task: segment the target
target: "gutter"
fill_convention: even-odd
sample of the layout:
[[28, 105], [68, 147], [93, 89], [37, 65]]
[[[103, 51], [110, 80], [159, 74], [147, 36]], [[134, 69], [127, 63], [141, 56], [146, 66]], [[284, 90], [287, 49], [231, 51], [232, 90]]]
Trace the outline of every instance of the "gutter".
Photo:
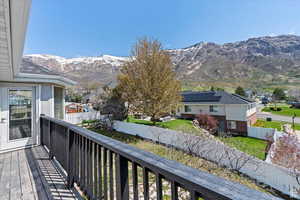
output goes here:
[[78, 83], [74, 81], [64, 77], [57, 75], [51, 75], [35, 74], [23, 73], [19, 73], [13, 77], [15, 81], [31, 82], [35, 82], [50, 83], [54, 83], [67, 86], [72, 86], [77, 84]]

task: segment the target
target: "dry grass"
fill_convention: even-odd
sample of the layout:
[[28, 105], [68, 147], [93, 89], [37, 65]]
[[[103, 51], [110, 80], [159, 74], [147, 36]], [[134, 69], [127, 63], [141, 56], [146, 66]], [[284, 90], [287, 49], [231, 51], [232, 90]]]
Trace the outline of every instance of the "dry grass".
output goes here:
[[248, 186], [248, 187], [259, 191], [268, 193], [268, 191], [256, 183], [251, 179], [245, 176], [236, 173], [228, 169], [221, 167], [214, 163], [206, 160], [199, 157], [193, 156], [178, 150], [171, 148], [166, 147], [161, 145], [139, 139], [136, 138], [136, 137], [117, 132], [109, 132], [92, 129], [91, 130], [123, 142], [138, 148], [155, 154], [170, 160], [173, 160], [183, 164], [200, 170], [223, 178], [227, 180], [239, 183]]
[[135, 142], [137, 143], [129, 144], [143, 150], [151, 152], [160, 156], [168, 159], [177, 161], [178, 162], [186, 165], [209, 173], [223, 178], [225, 179], [245, 185], [253, 189], [258, 190], [263, 192], [267, 192], [265, 189], [259, 186], [252, 180], [246, 177], [233, 172], [227, 169], [221, 167], [214, 163], [201, 158], [190, 155], [178, 150], [172, 149], [159, 145], [149, 142], [143, 141], [139, 140], [141, 141]]

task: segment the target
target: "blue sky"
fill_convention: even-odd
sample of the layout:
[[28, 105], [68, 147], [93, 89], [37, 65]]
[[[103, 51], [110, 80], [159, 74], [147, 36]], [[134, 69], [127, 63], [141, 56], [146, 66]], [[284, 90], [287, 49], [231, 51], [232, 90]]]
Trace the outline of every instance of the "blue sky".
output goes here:
[[160, 40], [165, 48], [180, 48], [189, 46], [201, 41], [221, 43], [238, 41], [257, 36], [288, 34], [295, 34], [300, 35], [300, 0], [294, 0], [150, 0], [78, 0], [32, 0], [32, 5], [25, 47], [24, 54], [52, 54], [66, 57], [89, 56], [95, 56], [103, 54], [108, 54], [118, 56], [127, 56], [137, 39], [146, 36]]

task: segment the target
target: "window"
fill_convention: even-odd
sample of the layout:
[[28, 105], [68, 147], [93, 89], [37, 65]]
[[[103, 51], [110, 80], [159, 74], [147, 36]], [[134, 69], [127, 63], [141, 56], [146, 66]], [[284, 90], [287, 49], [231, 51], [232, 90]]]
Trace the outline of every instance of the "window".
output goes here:
[[218, 112], [218, 106], [212, 105], [209, 106], [209, 111], [212, 112]]
[[184, 111], [187, 112], [191, 112], [191, 107], [187, 105], [184, 106]]
[[250, 103], [252, 104], [248, 104], [248, 110], [252, 109], [256, 107], [256, 103]]
[[32, 120], [33, 102], [32, 104], [33, 98], [33, 91], [31, 90], [9, 90], [8, 100], [9, 104], [9, 140], [21, 139], [24, 138], [31, 137], [32, 127]]
[[236, 129], [237, 128], [236, 123], [236, 121], [227, 121], [227, 128], [230, 129]]
[[64, 107], [63, 109], [64, 101], [64, 92], [63, 88], [55, 87], [54, 88], [54, 117], [58, 119], [64, 119]]

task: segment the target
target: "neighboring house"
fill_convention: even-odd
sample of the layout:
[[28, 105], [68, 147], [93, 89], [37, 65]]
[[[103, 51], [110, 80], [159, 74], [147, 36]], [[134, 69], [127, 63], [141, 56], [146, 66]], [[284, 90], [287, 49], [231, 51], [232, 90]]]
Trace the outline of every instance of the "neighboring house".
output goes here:
[[31, 1], [29, 0], [1, 0], [0, 3], [0, 50], [0, 134], [0, 152], [21, 148], [40, 144], [39, 121], [39, 115], [44, 114], [52, 117], [64, 119], [64, 86], [75, 83], [52, 72], [48, 69], [44, 67], [27, 63], [22, 61], [22, 57], [26, 30]]
[[196, 115], [203, 114], [208, 114], [214, 117], [218, 120], [219, 124], [219, 128], [221, 131], [238, 133], [241, 134], [247, 134], [247, 127], [255, 123], [256, 121], [256, 102], [235, 94], [230, 94], [226, 92], [222, 91], [195, 92], [191, 91], [187, 91], [182, 93], [183, 98], [182, 102], [182, 106], [177, 110], [177, 116], [182, 118], [193, 119]]
[[65, 105], [65, 112], [68, 113], [79, 113], [84, 112], [84, 109], [83, 104], [79, 103], [65, 103], [68, 105]]

